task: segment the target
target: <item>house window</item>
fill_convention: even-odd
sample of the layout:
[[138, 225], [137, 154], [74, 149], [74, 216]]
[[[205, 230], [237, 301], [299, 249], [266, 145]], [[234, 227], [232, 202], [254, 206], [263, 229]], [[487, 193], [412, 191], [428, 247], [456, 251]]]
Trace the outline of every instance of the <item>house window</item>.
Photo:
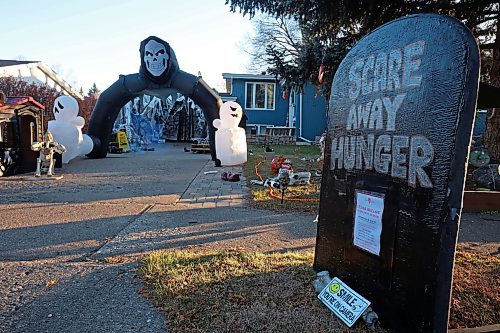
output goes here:
[[275, 83], [246, 83], [246, 101], [245, 105], [247, 109], [253, 109], [274, 110], [275, 106]]

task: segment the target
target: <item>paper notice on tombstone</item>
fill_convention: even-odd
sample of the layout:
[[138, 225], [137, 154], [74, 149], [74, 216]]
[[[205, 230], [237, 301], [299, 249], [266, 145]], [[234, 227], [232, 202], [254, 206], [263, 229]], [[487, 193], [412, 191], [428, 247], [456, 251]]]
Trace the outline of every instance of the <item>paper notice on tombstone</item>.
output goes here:
[[380, 254], [380, 237], [382, 230], [382, 217], [384, 206], [384, 202], [383, 195], [377, 195], [373, 193], [358, 191], [356, 191], [356, 204], [354, 222], [354, 230], [353, 241], [354, 245], [359, 247], [373, 254], [378, 255]]
[[347, 325], [351, 327], [369, 306], [370, 302], [353, 290], [338, 278], [336, 277], [331, 280], [331, 282], [319, 293], [318, 298], [332, 311]]

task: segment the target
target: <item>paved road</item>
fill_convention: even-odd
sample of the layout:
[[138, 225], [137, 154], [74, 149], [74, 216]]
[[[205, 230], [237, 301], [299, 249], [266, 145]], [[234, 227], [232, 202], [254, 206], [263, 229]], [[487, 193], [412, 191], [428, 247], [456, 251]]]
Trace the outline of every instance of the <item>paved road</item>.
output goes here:
[[141, 284], [135, 270], [138, 258], [145, 253], [155, 249], [196, 247], [201, 249], [238, 247], [262, 251], [286, 249], [313, 249], [315, 234], [314, 215], [278, 214], [245, 208], [246, 187], [244, 178], [238, 183], [223, 182], [219, 176], [222, 171], [239, 172], [239, 168], [214, 169], [208, 155], [187, 153], [183, 149], [187, 144], [166, 144], [157, 146], [155, 151], [113, 155], [101, 160], [77, 159], [56, 172], [64, 177], [60, 180], [31, 180], [31, 174], [0, 178], [0, 332], [12, 333], [25, 332], [125, 332], [167, 332], [163, 318], [140, 293]]

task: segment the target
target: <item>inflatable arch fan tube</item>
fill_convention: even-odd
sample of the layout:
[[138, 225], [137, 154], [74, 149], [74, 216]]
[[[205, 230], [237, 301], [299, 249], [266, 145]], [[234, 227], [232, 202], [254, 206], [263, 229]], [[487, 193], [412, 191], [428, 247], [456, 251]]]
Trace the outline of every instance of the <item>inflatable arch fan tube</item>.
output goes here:
[[94, 108], [89, 122], [88, 133], [93, 142], [93, 149], [87, 156], [91, 158], [102, 158], [106, 157], [112, 133], [113, 124], [117, 117], [120, 110], [127, 102], [145, 94], [160, 97], [166, 97], [173, 93], [178, 92], [191, 99], [202, 108], [208, 129], [210, 149], [212, 160], [216, 161], [215, 142], [215, 129], [213, 125], [213, 120], [219, 118], [219, 109], [222, 104], [221, 97], [200, 78], [180, 70], [174, 51], [168, 43], [157, 37], [151, 36], [141, 42], [140, 46], [141, 64], [139, 73], [124, 75], [120, 75], [119, 79], [108, 88], [102, 92]]

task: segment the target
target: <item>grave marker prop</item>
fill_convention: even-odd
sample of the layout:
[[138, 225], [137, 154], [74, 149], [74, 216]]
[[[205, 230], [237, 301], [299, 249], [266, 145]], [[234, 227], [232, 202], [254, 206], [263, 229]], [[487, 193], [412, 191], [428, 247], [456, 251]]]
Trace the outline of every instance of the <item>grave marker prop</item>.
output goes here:
[[331, 276], [340, 278], [356, 291], [371, 301], [382, 322], [400, 332], [447, 332], [453, 263], [461, 211], [465, 173], [477, 96], [479, 69], [479, 51], [471, 32], [459, 21], [450, 17], [431, 14], [420, 14], [397, 19], [377, 29], [358, 42], [341, 63], [334, 77], [331, 93], [328, 130], [314, 267], [317, 271], [328, 270]]

